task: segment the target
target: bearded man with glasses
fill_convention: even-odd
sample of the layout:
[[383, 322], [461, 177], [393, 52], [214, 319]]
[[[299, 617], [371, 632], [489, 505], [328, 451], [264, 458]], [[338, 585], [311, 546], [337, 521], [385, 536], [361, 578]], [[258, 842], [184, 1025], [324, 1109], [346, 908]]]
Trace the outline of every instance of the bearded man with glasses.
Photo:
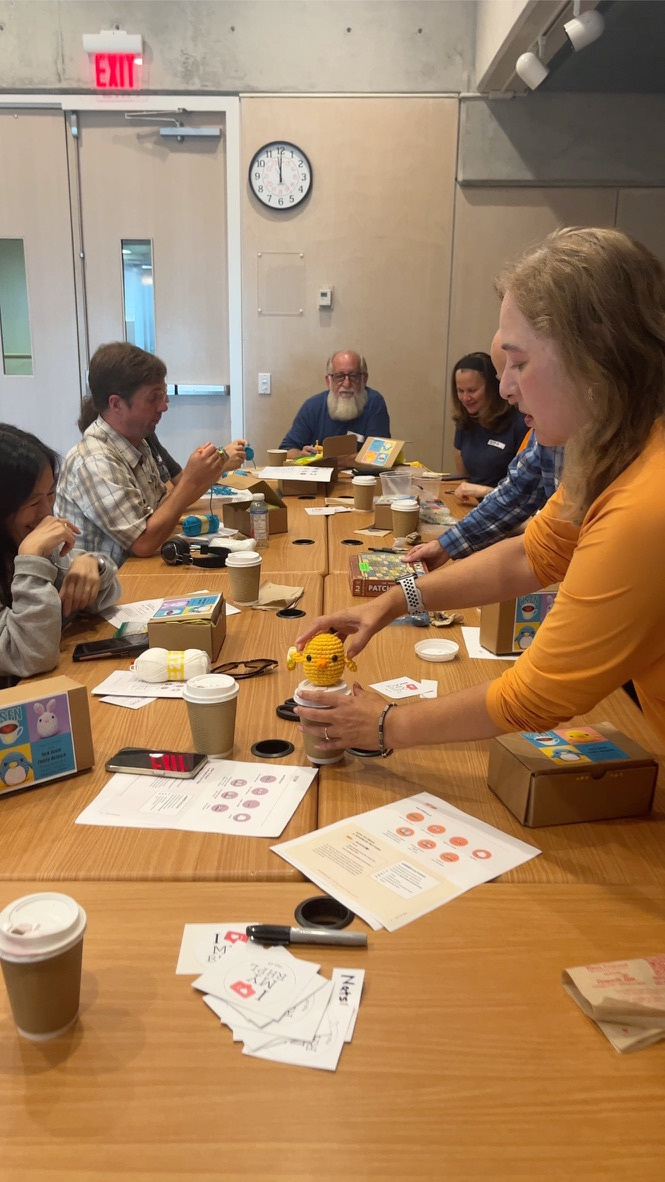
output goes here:
[[340, 458], [341, 465], [352, 464], [357, 450], [368, 435], [390, 438], [390, 422], [385, 400], [379, 392], [367, 386], [368, 372], [365, 358], [353, 350], [341, 350], [332, 355], [327, 362], [325, 378], [327, 389], [307, 399], [298, 412], [290, 429], [279, 446], [287, 450], [287, 459], [293, 459], [316, 452], [316, 444], [331, 436], [351, 435], [349, 455]]

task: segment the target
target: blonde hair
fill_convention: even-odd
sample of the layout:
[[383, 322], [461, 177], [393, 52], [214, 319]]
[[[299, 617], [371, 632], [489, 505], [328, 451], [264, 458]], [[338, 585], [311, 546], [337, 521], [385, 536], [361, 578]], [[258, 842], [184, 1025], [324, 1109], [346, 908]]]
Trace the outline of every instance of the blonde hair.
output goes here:
[[619, 230], [595, 228], [558, 229], [503, 272], [495, 285], [500, 297], [509, 292], [537, 335], [554, 341], [564, 368], [580, 395], [584, 422], [566, 445], [565, 475], [566, 511], [571, 520], [579, 525], [591, 504], [641, 452], [654, 425], [665, 414], [665, 270], [647, 248]]

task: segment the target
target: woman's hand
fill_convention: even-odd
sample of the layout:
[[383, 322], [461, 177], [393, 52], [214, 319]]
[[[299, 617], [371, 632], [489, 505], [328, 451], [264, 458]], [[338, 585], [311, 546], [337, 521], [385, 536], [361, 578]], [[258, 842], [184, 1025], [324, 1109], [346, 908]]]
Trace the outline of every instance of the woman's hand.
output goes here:
[[74, 558], [65, 576], [59, 593], [62, 604], [63, 616], [68, 617], [89, 607], [98, 597], [100, 586], [100, 577], [97, 560], [93, 555], [83, 554]]
[[81, 532], [79, 528], [64, 519], [47, 516], [23, 539], [18, 548], [18, 554], [48, 557], [55, 549], [59, 551], [60, 557], [68, 554], [75, 545], [77, 536]]
[[382, 613], [378, 612], [376, 605], [382, 597], [378, 597], [373, 603], [358, 607], [353, 606], [332, 614], [316, 618], [296, 640], [295, 645], [300, 652], [309, 639], [321, 632], [333, 632], [344, 641], [351, 636], [347, 651], [349, 658], [355, 657], [366, 645], [375, 633], [379, 631], [383, 625]]
[[224, 465], [223, 471], [231, 471], [243, 466], [246, 460], [245, 449], [247, 445], [247, 441], [243, 439], [238, 439], [224, 446], [224, 450], [226, 451], [228, 458]]
[[[356, 682], [351, 696], [339, 697], [336, 705], [324, 711], [300, 706], [294, 708], [303, 723], [302, 729], [321, 737], [317, 746], [323, 753], [341, 748], [354, 747], [375, 750], [379, 747], [378, 721], [386, 703], [373, 694], [368, 693]], [[299, 695], [305, 700], [325, 706], [329, 704], [330, 696], [318, 690], [307, 691], [299, 689]]]
[[480, 500], [492, 490], [490, 486], [484, 486], [480, 484], [471, 483], [467, 481], [463, 481], [454, 491], [455, 497], [463, 503], [468, 503], [471, 499]]
[[420, 544], [412, 548], [407, 554], [402, 557], [402, 561], [406, 563], [412, 563], [416, 561], [423, 562], [429, 571], [442, 567], [445, 563], [449, 561], [449, 556], [445, 550], [441, 545], [437, 538], [429, 542]]

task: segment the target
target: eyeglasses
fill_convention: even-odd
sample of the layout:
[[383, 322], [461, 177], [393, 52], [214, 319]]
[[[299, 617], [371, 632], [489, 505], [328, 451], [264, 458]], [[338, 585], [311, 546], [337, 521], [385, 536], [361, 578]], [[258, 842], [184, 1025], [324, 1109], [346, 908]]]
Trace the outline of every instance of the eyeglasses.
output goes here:
[[273, 659], [261, 658], [246, 661], [230, 662], [224, 663], [215, 667], [211, 672], [231, 675], [237, 680], [259, 676], [277, 667], [279, 662]]
[[360, 381], [364, 377], [366, 376], [366, 371], [353, 371], [348, 373], [337, 372], [328, 375], [335, 384], [342, 384], [347, 379], [354, 384]]

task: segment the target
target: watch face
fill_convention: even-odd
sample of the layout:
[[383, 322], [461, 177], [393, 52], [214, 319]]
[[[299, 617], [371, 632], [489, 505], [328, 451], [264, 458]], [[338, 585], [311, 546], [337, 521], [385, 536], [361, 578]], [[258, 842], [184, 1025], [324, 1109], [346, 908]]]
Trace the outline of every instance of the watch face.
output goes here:
[[249, 170], [249, 179], [252, 190], [258, 199], [267, 207], [280, 211], [291, 209], [301, 203], [309, 193], [312, 183], [312, 168], [304, 152], [289, 142], [277, 141], [261, 147], [253, 157]]

